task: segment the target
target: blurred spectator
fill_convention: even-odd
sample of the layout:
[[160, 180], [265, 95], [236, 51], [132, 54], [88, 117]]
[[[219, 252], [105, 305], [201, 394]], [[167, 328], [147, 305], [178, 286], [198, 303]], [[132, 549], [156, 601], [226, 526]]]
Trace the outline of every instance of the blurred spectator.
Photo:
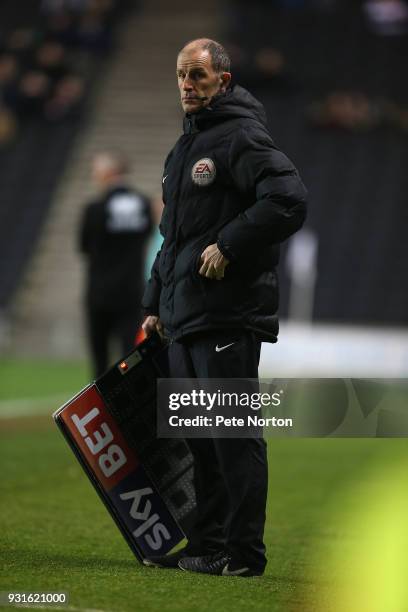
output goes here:
[[390, 36], [394, 36], [406, 34], [408, 26], [408, 5], [402, 0], [367, 0], [364, 4], [364, 10], [369, 24], [372, 30], [379, 35]]
[[50, 39], [56, 41], [65, 46], [70, 47], [74, 46], [77, 41], [75, 17], [67, 11], [61, 10], [48, 16], [46, 24], [46, 36]]
[[16, 57], [9, 53], [4, 53], [0, 55], [0, 102], [7, 96], [7, 92], [17, 80], [19, 68], [18, 62]]
[[382, 126], [389, 126], [405, 132], [408, 131], [408, 108], [385, 98], [371, 98], [362, 93], [346, 91], [335, 91], [328, 94], [323, 100], [313, 103], [309, 109], [308, 115], [310, 120], [316, 127], [335, 128], [353, 131], [365, 131]]
[[316, 127], [335, 128], [339, 128], [352, 131], [367, 130], [379, 124], [380, 118], [378, 106], [362, 93], [345, 91], [334, 91], [329, 94], [322, 101], [314, 103], [309, 110], [309, 118]]
[[101, 14], [97, 11], [91, 11], [84, 14], [80, 19], [77, 31], [77, 39], [80, 46], [90, 51], [99, 52], [104, 52], [109, 50], [111, 46], [111, 30], [109, 26], [109, 20], [105, 20]]
[[50, 14], [65, 11], [80, 12], [93, 11], [97, 11], [101, 13], [106, 13], [110, 11], [114, 8], [115, 4], [114, 0], [42, 0], [41, 7], [42, 11]]
[[93, 12], [101, 14], [105, 14], [112, 11], [115, 7], [115, 2], [112, 0], [89, 0], [89, 10]]
[[0, 55], [0, 88], [7, 85], [11, 82], [17, 77], [18, 69], [18, 62], [16, 57], [10, 53], [4, 53]]
[[293, 76], [288, 70], [286, 58], [280, 50], [270, 47], [263, 47], [256, 52], [254, 58], [254, 63], [257, 74], [259, 80], [259, 84], [263, 85], [275, 91], [288, 92], [292, 91], [298, 88], [298, 84]]
[[90, 3], [90, 0], [42, 0], [41, 9], [46, 13], [54, 13], [66, 10], [72, 11], [76, 11], [80, 12], [87, 9]]
[[130, 352], [134, 345], [135, 337], [142, 320], [141, 299], [144, 287], [144, 266], [147, 242], [152, 228], [151, 207], [149, 198], [128, 186], [126, 181], [127, 161], [122, 155], [112, 152], [100, 152], [94, 158], [92, 164], [92, 178], [100, 192], [98, 197], [85, 208], [79, 230], [79, 246], [88, 263], [85, 303], [89, 342], [94, 368], [95, 377], [100, 376], [112, 362], [109, 356], [109, 344], [113, 338], [119, 340], [122, 355]]
[[26, 58], [28, 56], [31, 49], [34, 45], [36, 41], [37, 37], [37, 33], [34, 29], [24, 28], [21, 28], [14, 30], [7, 36], [6, 41], [6, 48], [11, 52], [20, 57]]
[[17, 123], [15, 118], [13, 114], [7, 109], [0, 106], [0, 149], [4, 146], [10, 144], [14, 138], [16, 134], [17, 130]]
[[66, 60], [66, 53], [64, 48], [60, 43], [52, 41], [47, 41], [39, 46], [35, 55], [35, 62], [36, 68], [47, 76], [54, 83], [66, 75], [68, 71]]
[[10, 96], [18, 74], [18, 64], [16, 58], [10, 54], [1, 54], [0, 57], [0, 150], [12, 142], [17, 132], [17, 121], [15, 115], [7, 105], [7, 102]]
[[260, 48], [253, 53], [246, 52], [243, 48], [238, 45], [229, 45], [229, 50], [234, 68], [234, 78], [241, 85], [249, 89], [256, 88], [263, 88], [276, 93], [291, 93], [299, 89], [299, 82], [289, 70], [287, 65], [287, 61], [283, 53], [279, 50], [273, 47], [266, 46]]
[[7, 105], [13, 109], [21, 120], [35, 117], [42, 116], [44, 105], [49, 94], [51, 85], [49, 79], [46, 74], [37, 70], [31, 70], [24, 73], [19, 81], [13, 88], [8, 91], [6, 98]]
[[44, 113], [47, 120], [54, 121], [60, 121], [66, 119], [71, 119], [79, 117], [81, 112], [84, 98], [84, 82], [82, 78], [72, 74], [65, 77], [56, 85], [54, 93], [45, 106]]

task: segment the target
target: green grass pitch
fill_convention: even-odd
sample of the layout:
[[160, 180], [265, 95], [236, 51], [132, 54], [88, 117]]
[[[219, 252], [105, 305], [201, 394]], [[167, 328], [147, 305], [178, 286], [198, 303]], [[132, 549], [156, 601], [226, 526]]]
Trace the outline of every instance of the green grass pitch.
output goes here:
[[[67, 399], [86, 383], [87, 371], [83, 364], [34, 362], [0, 361], [0, 503], [1, 591], [66, 591], [70, 594], [69, 610], [164, 612], [205, 612], [215, 610], [223, 612], [273, 611], [286, 612], [322, 611], [352, 612], [337, 606], [336, 582], [340, 576], [332, 559], [343, 558], [351, 547], [360, 545], [358, 529], [353, 528], [353, 518], [375, 512], [377, 484], [384, 483], [397, 467], [407, 466], [407, 444], [405, 440], [367, 439], [275, 439], [268, 442], [270, 476], [268, 510], [265, 536], [269, 561], [265, 577], [249, 579], [202, 576], [177, 571], [144, 568], [136, 560], [49, 415], [59, 404], [53, 404], [55, 398]], [[374, 484], [374, 500], [354, 497], [353, 492]], [[367, 612], [401, 612], [405, 608], [381, 609], [375, 604], [367, 604]]]

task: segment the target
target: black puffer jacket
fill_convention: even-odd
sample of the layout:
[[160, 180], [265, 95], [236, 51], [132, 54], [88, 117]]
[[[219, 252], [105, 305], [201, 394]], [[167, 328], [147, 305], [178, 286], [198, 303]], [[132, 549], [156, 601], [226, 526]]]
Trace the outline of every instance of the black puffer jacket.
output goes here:
[[[219, 328], [243, 328], [255, 330], [262, 340], [275, 342], [277, 334], [278, 282], [275, 268], [279, 258], [279, 244], [300, 228], [305, 218], [306, 191], [293, 164], [274, 144], [268, 131], [263, 106], [243, 88], [236, 86], [213, 99], [210, 105], [199, 112], [185, 117], [184, 132], [166, 159], [163, 177], [163, 198], [165, 205], [160, 226], [164, 241], [155, 261], [143, 301], [144, 313], [159, 315], [168, 333], [175, 339], [201, 330]], [[201, 252], [214, 242], [230, 262], [221, 281], [207, 279], [198, 274]]]

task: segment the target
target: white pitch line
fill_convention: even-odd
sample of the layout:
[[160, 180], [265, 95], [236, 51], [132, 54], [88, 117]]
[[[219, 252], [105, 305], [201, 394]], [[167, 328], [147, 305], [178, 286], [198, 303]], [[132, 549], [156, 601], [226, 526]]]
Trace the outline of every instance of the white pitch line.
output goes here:
[[67, 401], [72, 395], [68, 392], [65, 394], [52, 395], [36, 398], [24, 398], [5, 400], [0, 400], [0, 419], [5, 419], [30, 416], [43, 415], [50, 415]]

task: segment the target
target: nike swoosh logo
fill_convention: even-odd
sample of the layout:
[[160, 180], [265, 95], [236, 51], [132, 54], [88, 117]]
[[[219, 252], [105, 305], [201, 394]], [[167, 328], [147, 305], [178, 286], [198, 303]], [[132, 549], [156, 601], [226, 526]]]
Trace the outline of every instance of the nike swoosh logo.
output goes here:
[[222, 575], [223, 576], [233, 576], [240, 575], [244, 573], [250, 569], [248, 567], [244, 567], [239, 569], [230, 571], [228, 568], [228, 564], [223, 568]]
[[236, 343], [234, 342], [232, 343], [231, 343], [227, 345], [220, 347], [219, 348], [218, 344], [216, 345], [215, 350], [217, 352], [219, 352], [233, 345], [234, 344]]
[[167, 175], [163, 177], [162, 181], [163, 185], [165, 181], [168, 176], [169, 175]]

